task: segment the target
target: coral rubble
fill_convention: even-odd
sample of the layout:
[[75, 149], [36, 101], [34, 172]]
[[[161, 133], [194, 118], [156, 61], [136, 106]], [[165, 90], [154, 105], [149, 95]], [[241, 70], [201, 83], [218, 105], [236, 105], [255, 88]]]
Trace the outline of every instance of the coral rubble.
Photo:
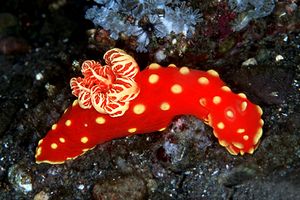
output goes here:
[[119, 39], [120, 34], [124, 34], [128, 36], [133, 36], [137, 37], [137, 46], [136, 50], [139, 52], [146, 52], [149, 44], [152, 38], [163, 38], [170, 34], [182, 34], [188, 38], [192, 36], [195, 31], [195, 25], [201, 21], [201, 15], [198, 9], [195, 10], [188, 6], [186, 1], [182, 1], [160, 0], [156, 1], [152, 0], [127, 0], [123, 1], [119, 0], [94, 0], [98, 5], [88, 9], [86, 12], [85, 18], [91, 20], [96, 25], [110, 32], [110, 37], [115, 40]]

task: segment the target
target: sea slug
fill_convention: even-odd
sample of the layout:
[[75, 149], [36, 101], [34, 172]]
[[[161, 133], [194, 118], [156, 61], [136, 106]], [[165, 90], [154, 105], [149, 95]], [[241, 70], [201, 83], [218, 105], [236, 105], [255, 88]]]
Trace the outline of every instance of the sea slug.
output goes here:
[[174, 116], [183, 114], [194, 115], [213, 128], [213, 133], [218, 139], [219, 143], [227, 149], [233, 155], [248, 153], [252, 154], [257, 147], [262, 134], [263, 119], [261, 119], [262, 109], [249, 101], [244, 93], [234, 94], [223, 82], [216, 71], [212, 70], [204, 71], [195, 70], [184, 67], [179, 68], [172, 64], [166, 68], [154, 63], [150, 65], [144, 70], [140, 72], [137, 62], [123, 50], [113, 49], [105, 53], [104, 58], [107, 65], [102, 66], [99, 62], [89, 60], [82, 63], [82, 72], [85, 77], [72, 78], [70, 82], [72, 93], [78, 97], [66, 111], [58, 122], [54, 124], [45, 137], [39, 141], [35, 157], [37, 163], [45, 163], [58, 164], [63, 163], [67, 160], [74, 159], [97, 145], [113, 139], [124, 137], [129, 135], [146, 133], [164, 130], [171, 121]]

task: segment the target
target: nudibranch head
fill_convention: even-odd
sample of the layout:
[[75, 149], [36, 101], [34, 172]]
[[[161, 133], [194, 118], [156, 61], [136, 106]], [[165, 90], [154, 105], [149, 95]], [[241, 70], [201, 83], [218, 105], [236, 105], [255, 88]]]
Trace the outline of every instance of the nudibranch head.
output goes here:
[[107, 65], [103, 66], [98, 62], [92, 60], [88, 60], [83, 63], [81, 71], [84, 77], [72, 78], [70, 84], [72, 90], [72, 94], [78, 97], [78, 102], [81, 108], [88, 109], [92, 107], [99, 112], [104, 114], [108, 114], [113, 117], [122, 116], [129, 107], [129, 102], [138, 96], [139, 92], [139, 87], [135, 80], [136, 75], [139, 71], [139, 68], [135, 60], [125, 52], [119, 49], [113, 49], [105, 53], [104, 58]]
[[259, 106], [252, 103], [247, 99], [245, 94], [242, 93], [238, 94], [233, 94], [227, 86], [223, 86], [220, 91], [214, 94], [211, 101], [207, 104], [212, 104], [213, 109], [211, 111], [209, 115], [209, 125], [214, 128], [214, 134], [218, 139], [220, 144], [223, 146], [233, 155], [248, 153], [252, 154], [257, 147], [260, 139], [262, 135], [262, 127], [264, 122], [261, 118], [262, 110]]

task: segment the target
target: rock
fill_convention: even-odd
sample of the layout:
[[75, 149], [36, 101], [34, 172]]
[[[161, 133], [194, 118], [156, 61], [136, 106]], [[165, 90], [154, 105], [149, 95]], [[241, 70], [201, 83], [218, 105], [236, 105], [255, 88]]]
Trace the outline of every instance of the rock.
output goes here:
[[46, 192], [42, 191], [40, 192], [35, 195], [33, 200], [48, 200], [49, 198], [49, 196]]
[[113, 199], [132, 200], [138, 200], [145, 199], [146, 197], [147, 192], [145, 183], [142, 178], [139, 177], [135, 175], [125, 175], [127, 176], [122, 176], [115, 178], [107, 179], [99, 182], [94, 186], [93, 191], [93, 195], [96, 200], [109, 200]]
[[28, 52], [30, 48], [28, 44], [24, 39], [11, 36], [7, 37], [0, 39], [0, 53], [8, 55], [15, 54], [24, 53]]
[[[256, 180], [254, 179], [236, 188], [234, 193], [230, 199], [234, 199], [245, 200], [253, 199], [257, 200], [276, 199], [293, 200], [300, 199], [299, 187], [300, 185], [299, 178], [299, 168], [295, 170], [289, 170], [285, 169], [278, 172], [270, 175], [263, 180]], [[285, 172], [290, 171], [287, 173]]]
[[[208, 147], [212, 145], [212, 135], [209, 130], [207, 126], [202, 122], [196, 118], [192, 116], [181, 116], [174, 119], [169, 129], [166, 130], [162, 137], [162, 141], [159, 141], [157, 150], [155, 151], [156, 153], [155, 159], [166, 167], [171, 169], [175, 171], [180, 171], [186, 168], [188, 168], [196, 164], [194, 160], [205, 156], [205, 153]], [[158, 174], [155, 171], [154, 174]]]
[[229, 172], [224, 173], [219, 176], [219, 183], [220, 183], [227, 187], [231, 187], [234, 186], [239, 185], [248, 180], [249, 180], [254, 177], [258, 170], [257, 171], [257, 166], [251, 165], [242, 165], [244, 166], [239, 166], [235, 168], [234, 168]]
[[1, 39], [1, 35], [5, 34], [9, 31], [7, 30], [13, 27], [16, 27], [18, 24], [17, 20], [15, 16], [9, 13], [0, 13], [0, 37]]
[[16, 164], [12, 166], [11, 166], [8, 171], [8, 179], [11, 184], [16, 191], [19, 191], [26, 194], [32, 191], [32, 179], [30, 171], [27, 167], [22, 164]]
[[291, 93], [292, 89], [290, 86], [292, 84], [294, 77], [294, 72], [277, 66], [253, 66], [249, 67], [243, 67], [239, 70], [236, 70], [232, 77], [234, 77], [235, 84], [237, 85], [245, 91], [255, 96], [255, 100], [259, 100], [259, 104], [263, 103], [269, 105], [276, 105], [281, 104], [285, 102], [288, 94]]

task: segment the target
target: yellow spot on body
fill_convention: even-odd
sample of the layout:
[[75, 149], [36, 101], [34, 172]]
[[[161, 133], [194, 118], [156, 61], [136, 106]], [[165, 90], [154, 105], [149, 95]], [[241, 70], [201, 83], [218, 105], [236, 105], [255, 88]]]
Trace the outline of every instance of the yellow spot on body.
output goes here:
[[104, 117], [97, 117], [95, 121], [96, 121], [97, 124], [104, 124], [106, 120], [105, 119]]
[[167, 128], [165, 127], [160, 129], [159, 130], [159, 131], [163, 131]]
[[180, 94], [182, 91], [182, 86], [178, 84], [174, 84], [171, 88], [171, 92], [175, 94]]
[[209, 80], [205, 77], [201, 77], [198, 79], [198, 83], [202, 85], [206, 85], [209, 84]]
[[90, 150], [90, 148], [86, 148], [81, 150], [84, 152], [88, 152], [86, 151]]
[[249, 138], [249, 136], [248, 135], [244, 135], [243, 138], [246, 142]]
[[88, 127], [88, 123], [87, 125], [85, 122], [84, 127]]
[[160, 65], [156, 63], [153, 63], [149, 65], [149, 69], [159, 69], [161, 66]]
[[174, 64], [169, 64], [168, 67], [171, 67], [176, 68], [176, 65]]
[[221, 97], [220, 96], [216, 96], [212, 98], [214, 99], [212, 100], [214, 104], [219, 104], [221, 101]]
[[71, 124], [71, 120], [66, 120], [65, 123], [66, 126], [70, 126]]
[[207, 104], [207, 102], [205, 98], [200, 98], [199, 102], [201, 106], [202, 105], [204, 108]]
[[53, 124], [51, 128], [53, 130], [55, 130], [57, 128], [57, 124]]
[[52, 143], [51, 146], [52, 149], [57, 149], [58, 145], [56, 143]]
[[240, 154], [243, 155], [246, 153], [242, 150], [240, 150]]
[[230, 92], [232, 90], [227, 86], [223, 86], [222, 85], [221, 90], [226, 92]]
[[257, 106], [257, 109], [260, 115], [264, 114], [263, 113], [263, 112], [260, 106]]
[[245, 94], [244, 93], [240, 93], [237, 95], [245, 99], [247, 98]]
[[164, 102], [160, 105], [160, 109], [164, 111], [166, 111], [170, 109], [170, 104], [166, 102]]
[[261, 137], [262, 135], [262, 131], [263, 133], [262, 128], [259, 128], [256, 134], [253, 139], [254, 146], [255, 145], [256, 145]]
[[73, 107], [77, 105], [78, 104], [78, 100], [74, 100], [72, 104]]
[[238, 153], [234, 151], [236, 150], [232, 149], [232, 146], [230, 145], [226, 147], [226, 148], [231, 155], [237, 155]]
[[82, 137], [80, 141], [83, 143], [87, 143], [88, 141], [88, 137]]
[[40, 141], [39, 139], [38, 145], [41, 145], [43, 141], [43, 139], [41, 139]]
[[244, 147], [245, 146], [241, 143], [237, 142], [232, 142], [232, 143], [236, 148], [243, 149]]
[[59, 140], [61, 143], [65, 143], [65, 139], [62, 137], [60, 137]]
[[138, 115], [144, 113], [144, 112], [146, 109], [146, 107], [142, 104], [138, 104], [134, 106], [133, 111], [134, 113]]
[[219, 122], [217, 125], [218, 128], [220, 129], [224, 129], [225, 126], [223, 122]]
[[216, 131], [213, 131], [214, 136], [217, 138], [218, 138], [218, 135]]
[[215, 77], [219, 77], [218, 71], [217, 73], [215, 70], [209, 70], [206, 72]]
[[186, 75], [190, 73], [190, 72], [189, 68], [185, 67], [181, 67], [179, 71], [182, 75]]
[[[83, 153], [85, 153], [87, 151], [91, 150], [95, 148], [95, 146], [94, 146], [90, 148], [86, 148], [82, 149]], [[81, 153], [81, 155], [82, 155], [82, 154]], [[74, 157], [74, 159], [75, 159], [75, 158]]]
[[38, 147], [36, 153], [35, 157], [36, 157], [40, 155], [41, 155], [42, 149], [42, 147]]
[[229, 145], [228, 142], [227, 142], [224, 140], [219, 140], [219, 144], [224, 147], [227, 147]]
[[152, 84], [154, 84], [158, 82], [159, 78], [160, 77], [156, 74], [151, 74], [148, 79], [148, 82]]
[[230, 118], [233, 118], [234, 116], [234, 115], [233, 111], [229, 110], [227, 111], [226, 112], [226, 116]]
[[259, 123], [262, 127], [264, 125], [264, 121], [261, 119], [260, 118]]
[[252, 146], [248, 151], [248, 153], [253, 154], [254, 150], [254, 148]]
[[248, 105], [246, 101], [244, 101], [243, 103], [242, 101], [241, 107], [241, 111], [244, 112], [246, 110], [247, 106]]
[[129, 134], [130, 133], [133, 133], [137, 131], [137, 128], [132, 128], [128, 129]]
[[204, 122], [210, 126], [212, 127], [212, 119], [211, 114], [208, 114], [207, 119], [206, 118]]
[[240, 127], [237, 131], [237, 133], [244, 133], [245, 131], [245, 129], [241, 128]]

